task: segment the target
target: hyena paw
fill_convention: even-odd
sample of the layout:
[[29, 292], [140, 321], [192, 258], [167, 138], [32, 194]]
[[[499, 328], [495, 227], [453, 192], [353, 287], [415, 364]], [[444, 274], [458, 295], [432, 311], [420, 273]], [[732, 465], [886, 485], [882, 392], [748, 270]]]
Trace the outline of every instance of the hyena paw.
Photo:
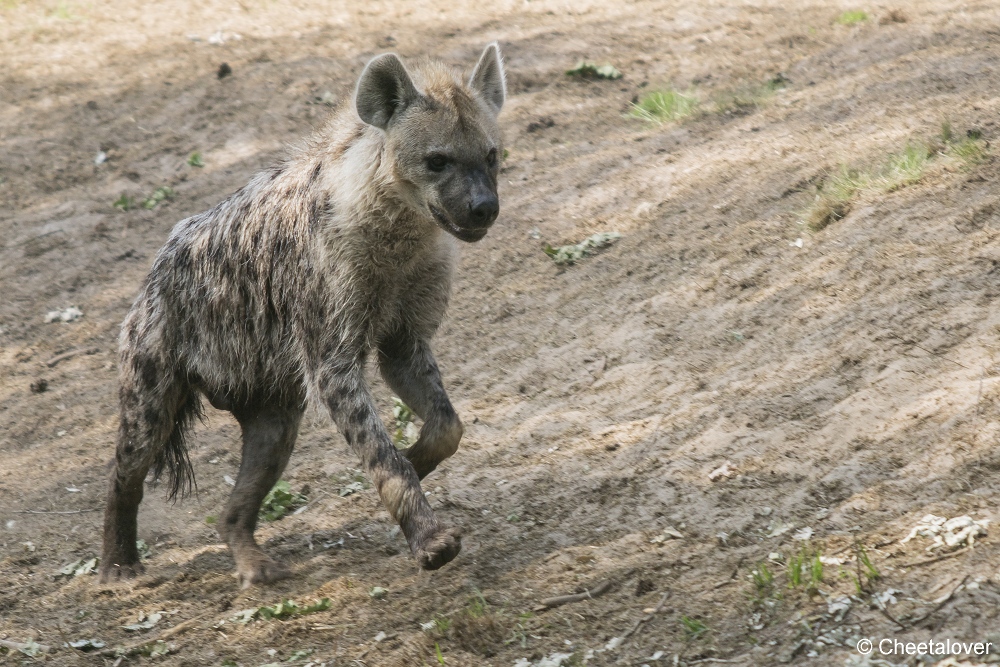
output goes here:
[[99, 583], [104, 584], [110, 584], [132, 579], [143, 573], [146, 569], [140, 563], [124, 564], [115, 563], [110, 559], [106, 561], [102, 559], [102, 563], [99, 572]]
[[289, 577], [293, 574], [290, 569], [282, 563], [265, 558], [238, 566], [237, 574], [241, 589], [246, 589], [252, 586], [272, 583]]
[[414, 554], [420, 567], [426, 570], [437, 570], [455, 558], [461, 550], [461, 539], [460, 532], [456, 529], [440, 528], [423, 539], [421, 543], [415, 545]]

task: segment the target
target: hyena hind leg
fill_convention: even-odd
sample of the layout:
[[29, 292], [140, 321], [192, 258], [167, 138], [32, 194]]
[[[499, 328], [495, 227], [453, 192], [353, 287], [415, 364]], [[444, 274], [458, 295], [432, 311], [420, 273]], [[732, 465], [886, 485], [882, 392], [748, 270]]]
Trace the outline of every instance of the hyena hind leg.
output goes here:
[[285, 565], [269, 558], [255, 541], [254, 536], [261, 502], [277, 481], [285, 468], [295, 443], [302, 414], [301, 408], [247, 408], [232, 411], [242, 427], [243, 446], [241, 467], [234, 487], [218, 527], [220, 535], [230, 548], [235, 561], [239, 580], [242, 588], [273, 582], [290, 576], [291, 572]]
[[199, 413], [198, 395], [178, 383], [160, 381], [163, 376], [151, 361], [147, 361], [143, 371], [123, 378], [120, 400], [120, 424], [115, 458], [111, 468], [104, 521], [103, 548], [100, 567], [100, 582], [106, 583], [135, 577], [143, 571], [137, 547], [137, 513], [144, 494], [144, 482], [150, 467], [157, 475], [166, 467], [170, 477], [170, 497], [175, 496], [191, 479], [190, 468], [183, 442], [185, 433], [191, 422]]
[[382, 375], [392, 389], [424, 422], [417, 442], [403, 453], [413, 465], [420, 480], [432, 472], [440, 462], [451, 456], [457, 451], [464, 428], [452, 405], [444, 388], [438, 367], [429, 346], [426, 341], [403, 334], [399, 334], [381, 343], [379, 351], [379, 362]]

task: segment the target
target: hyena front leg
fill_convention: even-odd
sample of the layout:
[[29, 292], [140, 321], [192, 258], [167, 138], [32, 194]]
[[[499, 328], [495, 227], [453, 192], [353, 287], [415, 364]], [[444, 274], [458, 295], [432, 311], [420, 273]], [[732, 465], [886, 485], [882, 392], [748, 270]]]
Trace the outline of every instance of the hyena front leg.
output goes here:
[[290, 571], [284, 564], [274, 561], [265, 554], [253, 538], [261, 502], [280, 477], [286, 466], [295, 443], [302, 414], [302, 408], [284, 408], [244, 406], [232, 411], [241, 426], [243, 442], [240, 471], [218, 527], [220, 535], [229, 546], [235, 560], [239, 580], [242, 588], [273, 582], [290, 576]]
[[428, 343], [406, 332], [400, 332], [384, 340], [379, 347], [379, 359], [382, 375], [392, 389], [424, 422], [417, 442], [404, 452], [421, 479], [434, 470], [439, 463], [456, 452], [464, 430], [444, 388], [438, 368]]
[[461, 549], [460, 531], [443, 527], [438, 521], [421, 489], [418, 476], [409, 460], [395, 448], [377, 413], [360, 364], [345, 371], [326, 370], [320, 374], [320, 389], [336, 424], [347, 442], [360, 456], [363, 468], [374, 484], [386, 508], [400, 527], [420, 567], [429, 570], [438, 569], [456, 557]]

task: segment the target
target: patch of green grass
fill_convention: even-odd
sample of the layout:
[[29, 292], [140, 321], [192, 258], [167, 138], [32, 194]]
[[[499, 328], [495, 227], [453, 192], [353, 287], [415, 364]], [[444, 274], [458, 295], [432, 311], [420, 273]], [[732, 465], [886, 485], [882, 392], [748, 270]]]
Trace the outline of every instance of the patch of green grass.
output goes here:
[[845, 217], [851, 210], [854, 200], [861, 194], [874, 192], [885, 193], [897, 190], [920, 180], [931, 158], [931, 154], [925, 144], [911, 141], [903, 151], [889, 155], [882, 165], [872, 170], [859, 170], [842, 165], [822, 182], [812, 206], [804, 214], [804, 222], [810, 230], [816, 232]]
[[690, 639], [698, 639], [708, 631], [708, 628], [701, 620], [683, 615], [682, 614], [680, 621], [686, 636]]
[[806, 214], [805, 219], [806, 226], [813, 231], [820, 231], [833, 222], [841, 220], [850, 212], [852, 200], [857, 192], [867, 185], [868, 179], [864, 173], [842, 166], [823, 182], [813, 204]]
[[943, 146], [939, 151], [958, 160], [966, 167], [982, 163], [989, 157], [989, 143], [983, 139], [981, 130], [975, 129], [968, 129], [961, 139], [948, 120], [942, 122], [939, 138]]
[[839, 15], [836, 21], [838, 24], [850, 26], [858, 24], [868, 20], [869, 16], [864, 10], [848, 10]]
[[816, 591], [823, 582], [824, 572], [824, 566], [821, 559], [821, 554], [819, 550], [812, 550], [805, 544], [798, 553], [789, 558], [788, 565], [788, 587], [792, 589], [803, 587], [810, 592]]
[[967, 137], [961, 141], [956, 143], [949, 147], [949, 153], [960, 160], [967, 165], [979, 164], [985, 161], [989, 153], [987, 144], [980, 139], [975, 139]]
[[695, 113], [699, 103], [696, 97], [690, 91], [686, 93], [671, 89], [662, 91], [652, 91], [642, 96], [637, 103], [633, 104], [630, 115], [653, 123], [662, 124], [668, 122], [681, 120]]
[[905, 186], [916, 182], [921, 178], [929, 160], [930, 156], [927, 146], [921, 143], [909, 143], [902, 152], [890, 155], [877, 177], [878, 181], [878, 189], [884, 192], [891, 192]]
[[751, 575], [755, 590], [755, 597], [760, 600], [770, 597], [774, 592], [774, 575], [771, 571], [766, 562], [764, 561], [758, 563], [755, 569], [751, 571]]
[[191, 153], [186, 163], [190, 166], [200, 168], [205, 166], [201, 153], [196, 151], [196, 152]]

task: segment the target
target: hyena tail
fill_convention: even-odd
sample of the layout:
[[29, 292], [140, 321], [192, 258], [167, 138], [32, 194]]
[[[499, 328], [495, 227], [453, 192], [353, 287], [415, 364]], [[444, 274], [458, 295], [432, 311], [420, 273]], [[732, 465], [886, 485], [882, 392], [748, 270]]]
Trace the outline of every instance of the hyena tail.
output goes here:
[[193, 390], [188, 390], [178, 406], [174, 415], [174, 422], [169, 436], [158, 452], [152, 466], [152, 477], [154, 482], [158, 481], [165, 471], [167, 475], [167, 499], [172, 501], [190, 494], [192, 490], [197, 491], [193, 467], [188, 454], [185, 439], [194, 421], [204, 417], [199, 394]]

